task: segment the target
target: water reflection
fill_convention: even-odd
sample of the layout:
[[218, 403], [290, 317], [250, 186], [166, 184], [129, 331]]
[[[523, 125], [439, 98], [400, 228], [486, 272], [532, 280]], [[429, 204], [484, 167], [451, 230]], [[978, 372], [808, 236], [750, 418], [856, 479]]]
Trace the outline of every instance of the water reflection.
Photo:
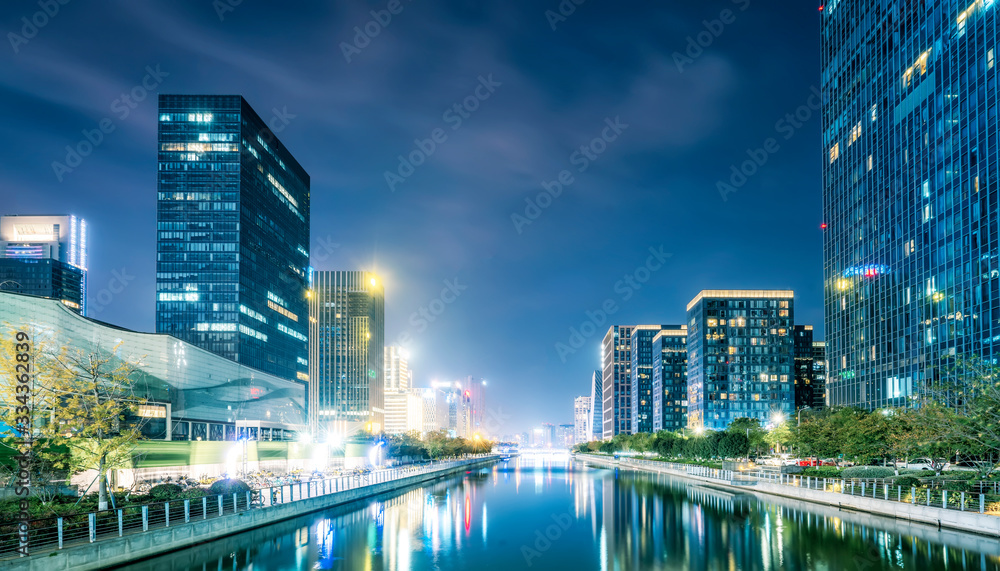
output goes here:
[[537, 455], [523, 457], [447, 481], [314, 514], [131, 565], [128, 569], [251, 569], [422, 570], [495, 569], [646, 570], [716, 569], [720, 570], [959, 569], [964, 571], [1000, 569], [1000, 540], [949, 531], [782, 499], [734, 493], [660, 475], [599, 468], [573, 462], [566, 456]]

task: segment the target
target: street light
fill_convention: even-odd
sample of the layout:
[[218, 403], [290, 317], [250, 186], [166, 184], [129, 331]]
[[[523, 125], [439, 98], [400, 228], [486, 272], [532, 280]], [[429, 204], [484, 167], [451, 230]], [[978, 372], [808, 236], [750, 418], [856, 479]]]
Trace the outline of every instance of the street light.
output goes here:
[[812, 406], [802, 406], [798, 411], [796, 415], [797, 417], [797, 427], [801, 425], [801, 412], [804, 410], [812, 410]]

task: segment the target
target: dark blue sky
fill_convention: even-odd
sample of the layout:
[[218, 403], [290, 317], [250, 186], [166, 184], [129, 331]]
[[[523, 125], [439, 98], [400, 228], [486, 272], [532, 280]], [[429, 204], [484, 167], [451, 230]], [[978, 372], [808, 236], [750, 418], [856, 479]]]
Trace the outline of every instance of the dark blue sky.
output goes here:
[[[73, 0], [45, 19], [35, 1], [3, 2], [0, 13], [3, 32], [21, 34], [25, 16], [45, 25], [0, 47], [0, 210], [4, 213], [76, 213], [90, 223], [90, 288], [93, 317], [146, 332], [154, 329], [156, 100], [121, 100], [144, 81], [158, 93], [240, 93], [267, 120], [278, 114], [279, 136], [312, 177], [312, 251], [317, 269], [375, 269], [386, 282], [386, 343], [407, 334], [418, 384], [475, 374], [490, 380], [489, 407], [503, 411], [503, 432], [522, 431], [539, 422], [572, 423], [572, 397], [587, 394], [607, 321], [574, 352], [560, 354], [557, 344], [571, 345], [571, 327], [589, 333], [588, 316], [611, 299], [614, 323], [684, 323], [686, 303], [702, 288], [794, 288], [797, 323], [822, 324], [821, 161], [818, 113], [794, 127], [776, 122], [806, 103], [818, 78], [819, 40], [817, 3], [744, 0], [665, 2], [587, 0], [560, 21], [560, 1], [402, 0], [392, 20], [346, 62], [344, 48], [389, 1], [276, 3], [253, 0], [88, 3]], [[715, 184], [771, 137], [779, 146], [739, 190], [723, 200]], [[52, 167], [106, 117], [115, 128], [60, 182]], [[440, 142], [425, 161], [391, 191], [385, 175], [435, 131]], [[526, 211], [526, 203], [564, 172], [573, 179], [545, 209]], [[676, 58], [700, 32], [704, 52], [678, 66]], [[103, 305], [95, 297], [121, 274], [128, 285]], [[671, 255], [656, 271], [637, 270], [659, 248]], [[445, 112], [478, 92], [474, 112]], [[615, 140], [577, 152], [601, 133]], [[454, 279], [461, 294], [436, 302]], [[529, 225], [515, 224], [512, 214], [536, 216]], [[645, 281], [639, 290], [626, 283], [626, 274]], [[421, 308], [441, 312], [431, 321], [419, 316]]]

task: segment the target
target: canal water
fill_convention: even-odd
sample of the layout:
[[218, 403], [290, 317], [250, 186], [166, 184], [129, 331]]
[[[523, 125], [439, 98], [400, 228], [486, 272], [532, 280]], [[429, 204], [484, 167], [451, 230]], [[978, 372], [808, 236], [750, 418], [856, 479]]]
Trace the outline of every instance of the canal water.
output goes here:
[[682, 479], [621, 469], [606, 469], [554, 455], [521, 457], [489, 468], [390, 495], [297, 518], [123, 567], [130, 570], [299, 570], [504, 570], [527, 569], [583, 571], [591, 570], [860, 570], [1000, 570], [1000, 540], [777, 498], [717, 490]]

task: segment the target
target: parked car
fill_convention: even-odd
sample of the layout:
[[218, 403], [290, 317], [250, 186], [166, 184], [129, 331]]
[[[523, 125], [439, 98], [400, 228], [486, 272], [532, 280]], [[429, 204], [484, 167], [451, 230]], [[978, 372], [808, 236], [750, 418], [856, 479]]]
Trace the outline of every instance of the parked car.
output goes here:
[[816, 457], [799, 460], [798, 466], [807, 467], [832, 466], [837, 466], [836, 462], [832, 460], [821, 460]]
[[[918, 458], [906, 463], [904, 467], [908, 469], [923, 470], [934, 470], [933, 463], [930, 458]], [[942, 460], [938, 460], [939, 467], [943, 462], [943, 470], [950, 468], [951, 464]]]

